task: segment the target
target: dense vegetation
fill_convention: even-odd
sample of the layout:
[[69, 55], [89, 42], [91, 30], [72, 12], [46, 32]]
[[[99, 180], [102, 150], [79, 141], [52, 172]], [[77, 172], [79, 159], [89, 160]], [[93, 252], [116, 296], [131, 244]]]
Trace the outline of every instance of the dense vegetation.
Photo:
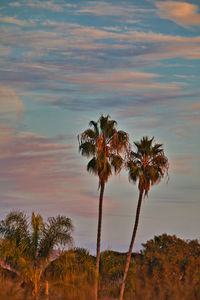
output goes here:
[[[133, 253], [127, 279], [124, 299], [149, 300], [200, 300], [200, 245], [197, 240], [189, 241], [185, 241], [176, 237], [164, 234], [148, 241], [143, 246], [143, 250], [139, 253]], [[58, 257], [49, 263], [42, 276], [39, 290], [38, 299], [61, 300], [94, 300], [95, 264], [95, 257], [91, 256], [87, 250], [80, 248], [73, 248], [68, 250], [62, 251]], [[118, 298], [126, 260], [126, 254], [107, 250], [101, 253], [100, 266], [99, 299], [109, 300]], [[15, 300], [28, 299], [35, 299], [35, 295], [32, 294], [32, 287], [22, 280], [21, 276], [8, 268], [8, 264], [2, 266], [0, 270], [1, 277], [0, 284], [0, 299], [11, 299]], [[45, 294], [46, 286], [46, 282], [48, 282], [49, 291], [48, 295]], [[5, 257], [1, 257], [2, 262]]]

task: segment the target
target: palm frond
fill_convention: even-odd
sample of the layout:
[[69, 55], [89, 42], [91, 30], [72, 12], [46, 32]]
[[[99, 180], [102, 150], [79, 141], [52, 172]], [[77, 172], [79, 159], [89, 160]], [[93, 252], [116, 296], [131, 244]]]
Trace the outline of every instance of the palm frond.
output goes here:
[[101, 131], [104, 132], [108, 126], [108, 121], [110, 117], [108, 114], [105, 118], [102, 114], [98, 121]]
[[111, 158], [111, 164], [114, 169], [115, 173], [119, 173], [120, 172], [123, 165], [123, 158], [119, 155], [112, 155]]
[[89, 162], [87, 166], [87, 171], [89, 171], [91, 173], [97, 174], [98, 172], [98, 168], [97, 161], [95, 157], [93, 157]]
[[95, 155], [95, 145], [88, 141], [83, 143], [79, 146], [79, 150], [81, 153], [81, 155], [88, 157], [89, 157], [93, 155]]
[[73, 227], [71, 219], [64, 216], [60, 216], [48, 218], [48, 222], [44, 227], [42, 231], [43, 236], [40, 243], [38, 251], [38, 256], [41, 258], [45, 258], [45, 259], [49, 258], [50, 255], [54, 247], [59, 245], [60, 244], [64, 245], [68, 244], [72, 244], [73, 240], [71, 234], [73, 230]]
[[41, 234], [41, 230], [43, 227], [44, 226], [42, 217], [38, 214], [36, 217], [34, 211], [32, 214], [31, 223], [33, 231], [32, 233], [31, 242], [31, 252], [32, 250], [33, 260], [36, 257], [37, 253], [38, 246], [40, 239]]
[[88, 141], [89, 141], [96, 138], [98, 136], [96, 132], [96, 131], [93, 130], [89, 128], [90, 129], [85, 130], [81, 135], [81, 142]]
[[28, 225], [27, 218], [23, 212], [13, 211], [12, 211], [7, 215], [6, 219], [1, 221], [0, 224], [0, 233], [3, 237], [11, 240], [11, 239], [15, 240], [18, 245], [21, 242], [28, 239], [29, 238], [28, 229]]
[[99, 132], [98, 123], [94, 121], [90, 121], [89, 124], [89, 126], [93, 126], [94, 129], [97, 137], [99, 134]]

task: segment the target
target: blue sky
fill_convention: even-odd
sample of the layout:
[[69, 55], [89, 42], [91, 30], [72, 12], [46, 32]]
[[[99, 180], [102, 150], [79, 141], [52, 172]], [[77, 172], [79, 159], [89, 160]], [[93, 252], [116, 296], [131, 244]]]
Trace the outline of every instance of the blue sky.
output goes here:
[[[101, 114], [110, 114], [111, 118], [117, 120], [119, 128], [129, 133], [131, 142], [138, 140], [143, 136], [154, 136], [156, 141], [163, 143], [170, 164], [168, 185], [164, 182], [151, 189], [149, 196], [143, 203], [135, 250], [138, 250], [143, 242], [157, 234], [165, 232], [189, 239], [199, 238], [200, 216], [200, 179], [200, 141], [199, 137], [200, 117], [199, 85], [200, 79], [200, 6], [198, 1], [156, 1], [152, 0], [128, 1], [5, 1], [0, 4], [0, 189], [0, 217], [2, 218], [12, 209], [20, 209], [30, 214], [33, 210], [40, 213], [45, 217], [60, 213], [71, 217], [75, 225], [75, 244], [95, 251], [98, 201], [98, 179], [86, 172], [87, 160], [78, 153], [77, 135], [86, 129], [90, 120], [97, 120]], [[116, 250], [127, 251], [133, 223], [138, 194], [137, 187], [129, 183], [126, 172], [122, 172], [119, 176], [111, 178], [106, 186], [105, 195], [102, 240], [102, 249], [111, 248]]]

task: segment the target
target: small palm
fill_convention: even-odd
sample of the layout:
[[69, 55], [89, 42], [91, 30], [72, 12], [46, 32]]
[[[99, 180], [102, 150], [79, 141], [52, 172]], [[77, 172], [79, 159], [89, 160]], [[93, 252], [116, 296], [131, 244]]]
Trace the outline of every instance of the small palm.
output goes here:
[[33, 212], [31, 219], [31, 224], [29, 224], [26, 215], [21, 212], [15, 212], [15, 211], [8, 214], [6, 218], [0, 222], [0, 233], [3, 238], [0, 248], [1, 259], [19, 276], [20, 276], [25, 283], [30, 286], [34, 293], [38, 295], [39, 288], [39, 284], [41, 277], [50, 261], [49, 259], [53, 252], [55, 246], [70, 244], [72, 243], [72, 238], [71, 234], [73, 227], [71, 219], [63, 216], [60, 216], [48, 218], [48, 222], [44, 223], [42, 218], [38, 213], [37, 217]]

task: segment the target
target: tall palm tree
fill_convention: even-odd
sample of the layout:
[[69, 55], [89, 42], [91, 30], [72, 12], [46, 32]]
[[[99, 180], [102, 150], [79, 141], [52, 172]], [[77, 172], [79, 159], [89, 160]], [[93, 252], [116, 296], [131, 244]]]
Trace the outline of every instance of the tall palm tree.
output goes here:
[[138, 226], [141, 206], [143, 197], [147, 196], [151, 186], [159, 183], [162, 178], [168, 173], [168, 168], [169, 166], [167, 157], [166, 157], [162, 148], [163, 144], [154, 144], [153, 146], [154, 137], [150, 139], [148, 137], [144, 137], [138, 142], [134, 143], [136, 147], [136, 152], [131, 151], [130, 156], [127, 163], [127, 167], [129, 174], [129, 180], [134, 183], [138, 182], [139, 196], [136, 213], [136, 215], [131, 242], [129, 248], [123, 279], [121, 287], [120, 295], [119, 299], [122, 300], [124, 294], [125, 284], [127, 276], [131, 258], [131, 256]]
[[71, 234], [73, 227], [71, 219], [64, 216], [50, 217], [46, 223], [44, 223], [42, 218], [39, 214], [36, 216], [33, 211], [30, 224], [29, 223], [27, 217], [24, 213], [14, 211], [9, 213], [5, 219], [0, 222], [0, 236], [3, 238], [0, 245], [0, 259], [18, 275], [26, 285], [30, 287], [37, 300], [38, 298], [41, 278], [50, 262], [50, 257], [52, 254], [55, 246], [61, 245], [72, 244], [72, 238]]
[[88, 157], [92, 157], [87, 166], [87, 170], [92, 173], [99, 177], [99, 187], [100, 191], [99, 200], [99, 208], [98, 223], [97, 238], [96, 261], [96, 277], [95, 298], [97, 299], [98, 290], [98, 286], [97, 282], [99, 274], [100, 250], [101, 235], [102, 215], [103, 196], [104, 194], [105, 184], [108, 180], [108, 179], [112, 174], [112, 170], [113, 168], [115, 173], [119, 173], [123, 165], [123, 155], [127, 152], [129, 144], [129, 138], [127, 133], [123, 131], [118, 131], [116, 127], [118, 123], [114, 120], [110, 120], [110, 115], [105, 116], [105, 118], [102, 114], [97, 122], [94, 121], [90, 121], [89, 126], [92, 127], [84, 131], [79, 137], [79, 149], [82, 155]]

